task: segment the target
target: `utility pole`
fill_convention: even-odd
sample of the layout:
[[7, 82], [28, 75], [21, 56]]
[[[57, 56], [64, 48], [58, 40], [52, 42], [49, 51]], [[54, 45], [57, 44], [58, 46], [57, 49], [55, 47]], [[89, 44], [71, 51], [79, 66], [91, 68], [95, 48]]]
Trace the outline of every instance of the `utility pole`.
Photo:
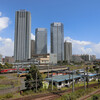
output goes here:
[[52, 91], [53, 89], [53, 65], [52, 67]]
[[86, 82], [85, 71], [85, 67], [84, 69], [84, 90], [86, 90]]
[[99, 76], [100, 72], [99, 74], [100, 70], [100, 65], [99, 68], [97, 72], [98, 80], [98, 89], [99, 87], [99, 82], [100, 84], [99, 80]]
[[48, 79], [49, 77], [49, 63], [48, 65]]
[[37, 91], [37, 71], [36, 73], [36, 93]]
[[70, 85], [70, 67], [69, 69], [69, 87]]
[[88, 67], [86, 67], [87, 73], [87, 89], [88, 87], [88, 80], [89, 82], [88, 73]]
[[74, 79], [73, 75], [74, 73], [72, 71], [72, 92], [74, 92]]

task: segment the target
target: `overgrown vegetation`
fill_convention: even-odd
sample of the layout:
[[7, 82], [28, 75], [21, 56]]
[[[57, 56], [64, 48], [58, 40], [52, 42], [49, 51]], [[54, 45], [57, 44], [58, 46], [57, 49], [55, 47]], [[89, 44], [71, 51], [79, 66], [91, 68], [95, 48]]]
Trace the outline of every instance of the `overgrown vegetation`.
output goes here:
[[89, 99], [87, 100], [100, 100], [100, 94], [96, 94], [94, 95]]
[[13, 94], [11, 93], [7, 93], [9, 94], [2, 95], [0, 96], [0, 100], [5, 100], [6, 98], [6, 100], [13, 97]]
[[[72, 93], [68, 93], [68, 94], [62, 96], [58, 99], [56, 100], [76, 100], [85, 95], [86, 95], [95, 90], [95, 88], [89, 88], [85, 90], [83, 89], [78, 90]], [[96, 88], [97, 88], [97, 87], [96, 86]]]
[[6, 78], [6, 76], [0, 76], [0, 79], [2, 79]]
[[0, 69], [8, 69], [13, 67], [13, 65], [8, 63], [3, 64], [5, 65], [0, 64]]

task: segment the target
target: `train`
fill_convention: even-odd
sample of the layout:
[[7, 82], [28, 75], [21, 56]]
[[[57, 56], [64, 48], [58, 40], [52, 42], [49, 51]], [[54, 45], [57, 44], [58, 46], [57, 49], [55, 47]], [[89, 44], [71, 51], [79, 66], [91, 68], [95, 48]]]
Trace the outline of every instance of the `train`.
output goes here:
[[25, 71], [25, 69], [23, 68], [18, 68], [20, 69], [14, 68], [10, 69], [1, 69], [0, 71], [1, 75], [3, 73], [15, 73], [19, 71]]

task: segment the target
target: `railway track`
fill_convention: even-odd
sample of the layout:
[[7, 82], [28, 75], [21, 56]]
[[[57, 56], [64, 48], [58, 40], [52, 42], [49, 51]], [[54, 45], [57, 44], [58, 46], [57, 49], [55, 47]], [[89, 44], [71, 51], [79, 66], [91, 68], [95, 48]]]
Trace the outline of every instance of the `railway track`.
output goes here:
[[[69, 89], [67, 90], [54, 92], [43, 94], [36, 95], [24, 97], [23, 98], [13, 99], [14, 100], [54, 100], [59, 97], [65, 94], [65, 93], [69, 93], [72, 92], [72, 89]], [[96, 84], [91, 84], [90, 83], [89, 88], [93, 87], [98, 86], [97, 82]], [[75, 90], [83, 89], [85, 87], [83, 86], [75, 88]], [[84, 100], [86, 99], [81, 99]]]
[[86, 100], [95, 94], [99, 94], [100, 93], [100, 89], [96, 90], [96, 91], [89, 94], [79, 99], [80, 100]]

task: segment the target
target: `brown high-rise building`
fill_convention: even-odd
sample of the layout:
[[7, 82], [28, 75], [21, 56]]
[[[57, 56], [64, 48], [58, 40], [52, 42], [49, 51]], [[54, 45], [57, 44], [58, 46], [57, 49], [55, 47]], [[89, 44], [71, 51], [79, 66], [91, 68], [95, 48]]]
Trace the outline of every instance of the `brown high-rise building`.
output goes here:
[[35, 40], [31, 40], [31, 57], [32, 59], [32, 55], [35, 54]]
[[72, 59], [72, 43], [68, 42], [65, 41], [64, 44], [64, 60], [68, 61], [69, 63]]

